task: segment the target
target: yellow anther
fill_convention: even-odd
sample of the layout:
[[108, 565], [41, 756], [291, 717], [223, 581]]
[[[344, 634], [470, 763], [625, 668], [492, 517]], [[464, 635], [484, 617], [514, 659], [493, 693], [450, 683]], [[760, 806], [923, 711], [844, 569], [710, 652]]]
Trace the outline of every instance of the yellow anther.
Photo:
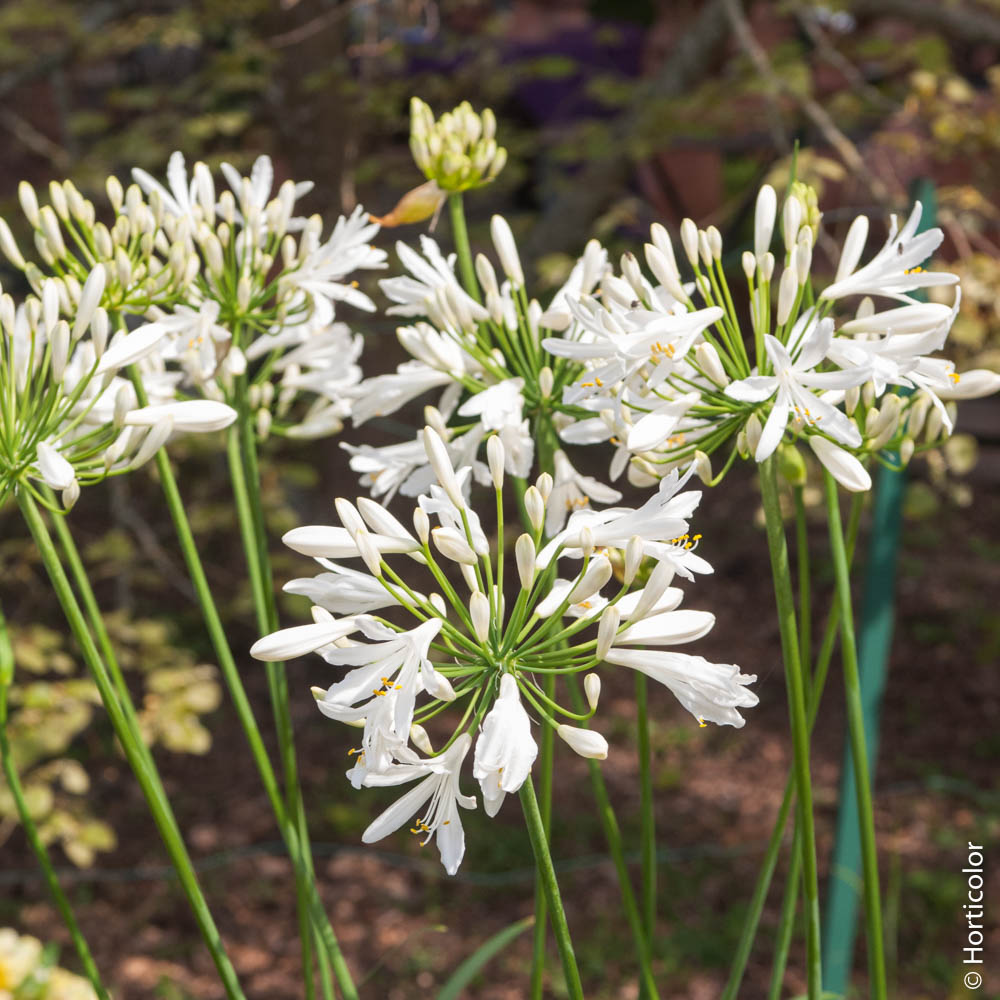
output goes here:
[[909, 274], [915, 274], [924, 273], [924, 268], [917, 266], [906, 270], [904, 273]]
[[594, 382], [595, 381], [597, 387], [603, 387], [603, 381], [599, 378], [595, 376]]
[[949, 373], [949, 377], [954, 384], [958, 384], [960, 381], [960, 375], [956, 372]]
[[707, 724], [702, 717], [698, 717], [699, 727], [701, 728], [706, 728]]

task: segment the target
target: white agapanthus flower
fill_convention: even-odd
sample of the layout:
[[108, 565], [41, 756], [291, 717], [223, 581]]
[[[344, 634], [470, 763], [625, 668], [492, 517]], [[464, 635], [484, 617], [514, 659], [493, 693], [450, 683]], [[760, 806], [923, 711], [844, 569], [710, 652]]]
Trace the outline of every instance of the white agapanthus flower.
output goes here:
[[[739, 710], [757, 703], [749, 686], [756, 678], [670, 647], [692, 643], [712, 629], [714, 615], [680, 608], [684, 593], [671, 585], [674, 578], [712, 570], [694, 551], [698, 537], [689, 534], [689, 521], [701, 494], [682, 490], [687, 480], [676, 474], [663, 480], [652, 498], [638, 508], [578, 509], [551, 542], [542, 542], [549, 503], [565, 504], [567, 486], [580, 478], [560, 460], [560, 492], [547, 474], [526, 489], [523, 502], [534, 529], [518, 539], [512, 559], [497, 553], [468, 498], [473, 471], [468, 465], [455, 469], [449, 443], [430, 425], [420, 432], [425, 461], [433, 476], [413, 511], [411, 530], [374, 499], [337, 500], [340, 526], [309, 525], [289, 531], [283, 539], [293, 550], [316, 558], [325, 572], [291, 582], [286, 589], [314, 600], [313, 624], [294, 626], [261, 638], [250, 651], [259, 659], [278, 660], [315, 652], [339, 672], [329, 687], [313, 689], [325, 716], [363, 729], [346, 775], [357, 788], [415, 783], [366, 830], [364, 842], [379, 840], [407, 822], [424, 843], [434, 837], [447, 872], [456, 872], [465, 847], [459, 807], [471, 808], [476, 800], [460, 792], [461, 768], [474, 742], [473, 777], [479, 782], [487, 815], [496, 815], [506, 795], [520, 791], [538, 754], [534, 727], [549, 726], [577, 753], [604, 758], [609, 748], [603, 736], [582, 726], [596, 712], [600, 684], [594, 671], [606, 662], [641, 670], [667, 686], [700, 724], [744, 725]], [[541, 690], [538, 679], [548, 673], [584, 672], [590, 712], [582, 714], [564, 708]], [[502, 513], [504, 450], [498, 431], [488, 441], [488, 471]], [[435, 752], [424, 724], [450, 707], [458, 725]], [[645, 584], [637, 582], [644, 557], [653, 563]], [[340, 564], [358, 558], [368, 573]]]
[[[862, 263], [870, 224], [861, 216], [849, 229], [834, 281], [824, 286], [814, 277], [813, 250], [819, 218], [806, 187], [793, 184], [780, 210], [776, 193], [766, 184], [757, 199], [753, 250], [743, 254], [743, 269], [748, 285], [750, 326], [737, 310], [722, 263], [722, 236], [712, 227], [701, 232], [690, 219], [681, 225], [681, 244], [695, 281], [684, 283], [667, 230], [654, 225], [645, 258], [659, 285], [649, 284], [631, 255], [622, 258], [622, 278], [604, 278], [601, 298], [585, 297], [567, 305], [576, 327], [541, 342], [544, 349], [579, 366], [563, 393], [563, 403], [585, 409], [558, 429], [565, 443], [613, 442], [618, 449], [612, 469], [614, 479], [628, 455], [635, 476], [652, 480], [679, 468], [697, 466], [701, 477], [717, 482], [738, 455], [765, 462], [781, 448], [801, 441], [848, 491], [871, 488], [866, 463], [886, 452], [885, 462], [907, 461], [918, 448], [933, 447], [953, 426], [947, 400], [996, 392], [1000, 379], [989, 373], [968, 373], [967, 387], [950, 362], [934, 355], [945, 343], [959, 306], [919, 303], [905, 293], [955, 282], [954, 275], [924, 270], [923, 264], [944, 238], [939, 228], [918, 232], [922, 212], [918, 204], [901, 230], [893, 216], [885, 245], [866, 263]], [[854, 316], [841, 320], [834, 308], [849, 297], [864, 297]], [[722, 471], [713, 479], [711, 455], [724, 449]], [[877, 312], [872, 298], [894, 298], [899, 304]], [[936, 419], [923, 422], [925, 406], [935, 407]], [[776, 230], [782, 246], [771, 252]]]
[[64, 510], [74, 506], [82, 487], [141, 466], [175, 434], [214, 431], [228, 426], [237, 416], [226, 404], [205, 400], [173, 401], [173, 384], [152, 374], [145, 386], [150, 403], [140, 408], [135, 387], [122, 371], [156, 350], [156, 341], [149, 340], [123, 348], [128, 336], [122, 331], [109, 338], [109, 316], [101, 304], [108, 284], [104, 266], [98, 263], [72, 301], [65, 280], [47, 279], [41, 283], [41, 298], [30, 297], [17, 308], [9, 294], [0, 297], [0, 383], [4, 386], [0, 417], [0, 503], [20, 489], [28, 489], [45, 507], [53, 504], [37, 490], [44, 486], [58, 493]]

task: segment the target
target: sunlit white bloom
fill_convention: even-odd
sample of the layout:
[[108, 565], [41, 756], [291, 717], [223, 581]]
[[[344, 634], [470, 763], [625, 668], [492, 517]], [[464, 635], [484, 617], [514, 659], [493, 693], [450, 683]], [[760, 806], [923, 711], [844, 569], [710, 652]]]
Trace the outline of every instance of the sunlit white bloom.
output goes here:
[[512, 674], [505, 674], [501, 677], [499, 693], [491, 710], [484, 720], [482, 730], [476, 742], [473, 776], [480, 782], [486, 814], [491, 817], [497, 815], [506, 794], [517, 792], [529, 775], [538, 752], [537, 745], [531, 734], [530, 719], [521, 702], [517, 684]]
[[687, 710], [702, 723], [708, 722], [740, 728], [746, 723], [737, 709], [756, 706], [759, 699], [746, 685], [756, 681], [756, 675], [743, 675], [735, 665], [711, 663], [700, 656], [664, 651], [625, 650], [611, 649], [606, 658], [608, 662], [632, 668], [667, 686]]
[[362, 837], [365, 843], [374, 843], [394, 832], [416, 815], [415, 826], [410, 829], [416, 835], [424, 837], [422, 844], [435, 837], [443, 866], [449, 874], [454, 875], [461, 863], [465, 849], [464, 831], [458, 808], [475, 809], [475, 798], [461, 793], [459, 784], [461, 766], [471, 743], [471, 737], [463, 732], [440, 757], [408, 762], [393, 765], [383, 774], [369, 776], [365, 784], [382, 787], [418, 781], [417, 785], [399, 799], [369, 825]]
[[812, 323], [812, 328], [802, 335], [800, 348], [794, 358], [778, 339], [770, 335], [765, 336], [765, 348], [775, 372], [772, 376], [755, 375], [732, 383], [725, 389], [726, 394], [742, 402], [757, 403], [775, 397], [755, 452], [755, 460], [762, 462], [772, 455], [780, 443], [789, 420], [793, 414], [804, 423], [815, 426], [853, 448], [861, 445], [861, 436], [856, 426], [841, 411], [811, 390], [844, 389], [865, 382], [870, 372], [863, 369], [833, 372], [818, 372], [813, 369], [827, 355], [833, 336], [833, 323], [829, 319]]
[[921, 233], [917, 233], [922, 213], [922, 205], [917, 202], [902, 229], [899, 229], [896, 215], [891, 216], [889, 234], [886, 243], [869, 263], [859, 268], [857, 266], [864, 248], [864, 238], [867, 234], [867, 224], [856, 223], [857, 229], [852, 229], [845, 246], [835, 281], [820, 293], [820, 299], [834, 300], [851, 295], [882, 295], [896, 297], [919, 288], [956, 283], [957, 276], [943, 272], [926, 272], [919, 266], [930, 257], [944, 239], [940, 228], [932, 228]]

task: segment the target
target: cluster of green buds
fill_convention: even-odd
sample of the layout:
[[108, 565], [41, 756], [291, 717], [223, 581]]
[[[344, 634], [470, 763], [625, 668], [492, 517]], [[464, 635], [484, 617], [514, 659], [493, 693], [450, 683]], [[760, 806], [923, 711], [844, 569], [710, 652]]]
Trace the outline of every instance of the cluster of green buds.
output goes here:
[[436, 119], [429, 106], [415, 96], [411, 100], [411, 123], [410, 146], [415, 162], [428, 180], [435, 182], [442, 191], [453, 193], [478, 188], [494, 180], [506, 164], [507, 150], [496, 143], [496, 118], [489, 108], [478, 115], [467, 101]]
[[70, 303], [79, 303], [82, 286], [97, 265], [103, 266], [106, 282], [101, 305], [111, 314], [142, 314], [155, 305], [169, 304], [182, 296], [194, 280], [199, 266], [182, 237], [166, 229], [164, 204], [158, 199], [146, 200], [140, 187], [134, 184], [125, 189], [115, 177], [108, 178], [105, 191], [115, 220], [110, 227], [98, 219], [95, 204], [83, 196], [70, 180], [49, 183], [49, 204], [40, 205], [35, 189], [28, 182], [21, 182], [18, 192], [22, 211], [33, 232], [38, 261], [25, 259], [6, 221], [0, 218], [0, 248], [11, 263], [23, 272], [35, 293], [40, 296], [44, 280], [57, 279], [66, 289], [59, 294]]

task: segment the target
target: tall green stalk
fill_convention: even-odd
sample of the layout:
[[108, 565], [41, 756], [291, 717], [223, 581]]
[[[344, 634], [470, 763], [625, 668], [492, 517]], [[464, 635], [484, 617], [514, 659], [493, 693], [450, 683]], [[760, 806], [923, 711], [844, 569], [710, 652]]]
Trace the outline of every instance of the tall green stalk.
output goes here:
[[540, 878], [546, 897], [550, 919], [561, 957], [569, 997], [573, 1000], [583, 1000], [583, 992], [573, 947], [543, 823], [532, 779], [530, 774], [521, 787], [519, 795]]
[[234, 969], [222, 943], [219, 932], [203, 895], [178, 826], [155, 769], [139, 746], [142, 742], [139, 733], [133, 729], [89, 630], [41, 514], [27, 489], [18, 494], [19, 506], [40, 554], [65, 615], [93, 677], [120, 744], [144, 794], [175, 871], [191, 907], [204, 941], [210, 952], [227, 995], [232, 1000], [245, 1000]]
[[[548, 926], [546, 894], [540, 877], [536, 875], [535, 886], [535, 917], [531, 982], [531, 1000], [542, 1000], [544, 989], [544, 972]], [[539, 808], [545, 838], [549, 839], [551, 827], [552, 781], [553, 771], [554, 735], [552, 726], [544, 725], [540, 734], [540, 746], [538, 758], [540, 782]], [[546, 674], [543, 681], [543, 690], [548, 698], [554, 698], [556, 675]]]
[[[245, 377], [239, 380], [237, 387], [237, 422], [229, 430], [227, 455], [229, 460], [230, 476], [251, 583], [258, 627], [262, 635], [271, 633], [279, 627], [268, 545], [268, 538], [262, 503], [254, 426], [247, 404]], [[314, 992], [306, 881], [312, 877], [313, 862], [299, 778], [285, 664], [277, 662], [267, 662], [265, 668], [282, 765], [287, 811], [297, 824], [303, 864], [296, 867], [296, 898], [306, 995], [306, 1000], [313, 1000]]]
[[801, 881], [802, 858], [801, 851], [801, 832], [796, 818], [794, 829], [792, 848], [789, 857], [789, 867], [776, 938], [768, 1000], [780, 1000], [781, 993], [794, 927]]
[[797, 809], [802, 838], [803, 887], [807, 928], [807, 979], [809, 1000], [819, 1000], [822, 980], [821, 971], [819, 896], [809, 748], [809, 732], [803, 675], [788, 553], [780, 504], [777, 474], [777, 461], [773, 456], [760, 464], [760, 482], [786, 678], [793, 746]]
[[[771, 834], [731, 966], [730, 976], [719, 1000], [736, 1000], [751, 951], [776, 867], [787, 821], [792, 806], [795, 786], [794, 768], [787, 780], [783, 798]], [[810, 735], [814, 726], [825, 685], [839, 627], [839, 608], [835, 602], [829, 614], [810, 687], [808, 710], [808, 722]], [[864, 496], [858, 493], [853, 499], [847, 537], [848, 562], [853, 560]]]
[[480, 301], [480, 296], [468, 234], [464, 210], [463, 197], [461, 193], [457, 192], [449, 194], [448, 201], [453, 236], [458, 256], [460, 272], [465, 289], [476, 301]]
[[[318, 952], [325, 995], [326, 963], [332, 964], [333, 974], [345, 1000], [357, 1000], [357, 990], [311, 875], [312, 869], [303, 859], [298, 825], [291, 817], [282, 799], [278, 782], [234, 657], [200, 558], [181, 495], [166, 451], [161, 448], [156, 457], [157, 472], [181, 551], [223, 676], [296, 872], [306, 872], [307, 904], [314, 932], [322, 945]], [[141, 404], [144, 405], [145, 393], [140, 378], [133, 371], [133, 382]], [[90, 587], [85, 574], [77, 582], [85, 596]], [[245, 499], [245, 492], [237, 495], [237, 503]]]
[[68, 930], [85, 975], [92, 985], [99, 1000], [110, 1000], [88, 945], [73, 912], [72, 907], [61, 886], [47, 850], [31, 814], [14, 760], [7, 730], [8, 714], [8, 691], [14, 677], [14, 656], [5, 618], [0, 609], [0, 760], [7, 785], [15, 804], [25, 835], [42, 871], [49, 892]]
[[[655, 934], [657, 907], [657, 869], [656, 836], [653, 795], [652, 760], [647, 695], [647, 677], [642, 673], [635, 670], [635, 682], [637, 713], [637, 749], [640, 771], [640, 836], [642, 913], [648, 953], [652, 953]], [[643, 996], [649, 995], [643, 989]]]
[[[618, 821], [610, 799], [599, 761], [587, 760], [593, 793], [610, 853], [615, 867], [621, 893], [624, 911], [635, 945], [640, 968], [640, 987], [644, 995], [652, 1000], [658, 1000], [659, 994], [652, 971], [652, 955], [644, 925], [627, 866]], [[584, 699], [576, 677], [571, 676], [568, 683], [574, 710], [581, 714], [585, 709]], [[583, 722], [582, 727], [587, 728], [589, 723]]]
[[884, 946], [876, 840], [870, 778], [868, 767], [864, 722], [850, 586], [850, 570], [841, 522], [838, 487], [833, 477], [824, 468], [824, 481], [829, 530], [841, 624], [841, 647], [844, 670], [845, 695], [849, 734], [853, 760], [860, 828], [871, 996], [876, 1000], [886, 1000], [886, 983]]

